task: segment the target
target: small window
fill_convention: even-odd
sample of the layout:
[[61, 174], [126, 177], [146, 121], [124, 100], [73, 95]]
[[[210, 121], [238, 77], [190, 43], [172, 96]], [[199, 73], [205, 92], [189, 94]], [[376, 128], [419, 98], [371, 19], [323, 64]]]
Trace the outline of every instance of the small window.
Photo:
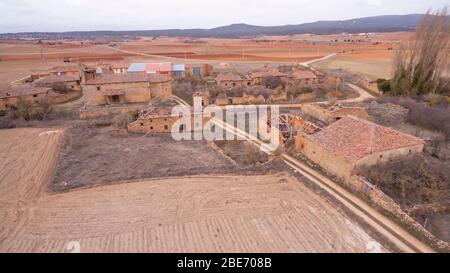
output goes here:
[[154, 130], [154, 127], [150, 127], [150, 130]]
[[144, 123], [141, 123], [140, 126], [143, 127], [144, 127]]
[[383, 154], [382, 156], [381, 154], [379, 158], [382, 159], [383, 158]]
[[97, 91], [101, 91], [101, 87], [99, 87], [101, 86], [97, 87]]
[[164, 125], [164, 130], [168, 130], [168, 128], [169, 130], [168, 125]]
[[39, 95], [34, 94], [36, 95], [33, 95], [34, 99], [35, 98]]

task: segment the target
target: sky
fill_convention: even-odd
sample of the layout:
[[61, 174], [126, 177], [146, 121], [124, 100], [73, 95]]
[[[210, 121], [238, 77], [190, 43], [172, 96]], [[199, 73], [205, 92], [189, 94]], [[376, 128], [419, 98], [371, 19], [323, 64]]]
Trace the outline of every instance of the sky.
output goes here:
[[31, 32], [47, 32], [106, 30], [149, 30], [179, 28], [212, 28], [237, 23], [245, 23], [254, 25], [269, 26], [306, 23], [321, 20], [338, 20], [380, 15], [395, 14], [425, 13], [428, 8], [438, 9], [450, 4], [450, 0], [300, 0], [172, 0], [166, 1], [142, 0], [0, 0], [0, 33]]

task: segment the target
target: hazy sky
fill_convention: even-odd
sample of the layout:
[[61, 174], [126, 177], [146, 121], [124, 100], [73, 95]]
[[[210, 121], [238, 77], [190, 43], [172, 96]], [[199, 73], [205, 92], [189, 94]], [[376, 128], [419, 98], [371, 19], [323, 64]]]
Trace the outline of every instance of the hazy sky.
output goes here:
[[440, 8], [449, 4], [450, 0], [218, 0], [169, 0], [163, 1], [143, 0], [0, 0], [0, 9], [3, 13], [0, 17], [0, 33], [11, 32], [38, 31], [102, 30], [139, 30], [181, 28], [209, 28], [236, 23], [244, 23], [267, 26], [273, 25], [296, 24], [321, 20], [349, 19], [368, 16], [391, 14], [423, 13], [429, 8]]

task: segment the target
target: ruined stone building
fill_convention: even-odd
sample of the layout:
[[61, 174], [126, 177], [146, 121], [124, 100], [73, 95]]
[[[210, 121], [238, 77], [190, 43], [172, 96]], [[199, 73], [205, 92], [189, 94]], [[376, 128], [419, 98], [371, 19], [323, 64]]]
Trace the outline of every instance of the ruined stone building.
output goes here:
[[224, 88], [230, 88], [238, 87], [251, 86], [252, 84], [251, 78], [243, 77], [241, 75], [232, 73], [220, 73], [216, 78], [217, 85]]
[[302, 113], [315, 119], [325, 123], [330, 124], [348, 115], [350, 115], [364, 119], [368, 119], [368, 115], [367, 111], [363, 108], [359, 107], [354, 107], [344, 106], [340, 104], [333, 105], [329, 105], [322, 103], [313, 103], [307, 104], [302, 105], [301, 109]]
[[351, 116], [347, 116], [313, 135], [298, 135], [295, 142], [296, 150], [335, 176], [345, 179], [349, 179], [354, 173], [357, 167], [362, 166], [372, 166], [384, 162], [401, 159], [416, 154], [422, 153], [424, 146], [424, 141], [420, 139], [389, 128], [378, 125], [363, 119]]
[[84, 95], [87, 100], [87, 105], [91, 106], [132, 103], [145, 103], [154, 98], [167, 98], [172, 96], [172, 88], [171, 79], [157, 74], [138, 73], [122, 74], [98, 74], [95, 68], [85, 68], [83, 72], [82, 85]]

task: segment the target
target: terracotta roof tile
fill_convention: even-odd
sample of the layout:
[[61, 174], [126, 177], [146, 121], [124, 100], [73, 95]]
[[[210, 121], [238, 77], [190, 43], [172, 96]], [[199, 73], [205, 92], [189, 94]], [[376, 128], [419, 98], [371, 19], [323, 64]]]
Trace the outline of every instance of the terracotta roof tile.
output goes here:
[[381, 126], [362, 119], [351, 116], [347, 116], [314, 135], [307, 136], [307, 138], [336, 155], [342, 157], [350, 163], [354, 163], [367, 156], [374, 153], [425, 144], [423, 140], [386, 127]]

